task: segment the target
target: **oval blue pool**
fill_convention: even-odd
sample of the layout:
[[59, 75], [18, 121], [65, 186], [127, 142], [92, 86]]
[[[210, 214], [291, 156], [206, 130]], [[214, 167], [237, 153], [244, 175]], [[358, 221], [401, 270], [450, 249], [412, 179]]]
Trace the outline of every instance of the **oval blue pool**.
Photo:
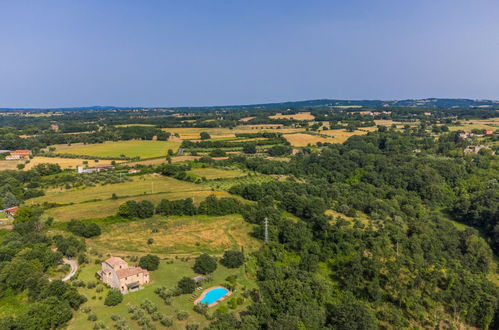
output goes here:
[[217, 288], [210, 289], [204, 293], [202, 299], [197, 302], [200, 303], [208, 304], [209, 306], [217, 302], [222, 298], [229, 294], [229, 290], [225, 288], [221, 287], [217, 287]]

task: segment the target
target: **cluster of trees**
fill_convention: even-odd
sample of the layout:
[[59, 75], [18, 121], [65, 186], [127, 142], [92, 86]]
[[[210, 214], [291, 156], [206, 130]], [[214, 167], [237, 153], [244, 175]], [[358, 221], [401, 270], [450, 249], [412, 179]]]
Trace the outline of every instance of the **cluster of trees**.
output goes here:
[[237, 199], [229, 197], [219, 199], [214, 195], [210, 195], [205, 200], [200, 203], [199, 207], [195, 206], [191, 198], [180, 200], [174, 200], [172, 201], [164, 199], [155, 207], [151, 202], [146, 200], [139, 202], [131, 200], [121, 204], [118, 210], [118, 215], [127, 218], [148, 218], [156, 214], [167, 216], [172, 215], [189, 215], [202, 214], [216, 216], [238, 213], [244, 208], [244, 205]]
[[[10, 298], [15, 299], [18, 294], [27, 293], [28, 302], [24, 311], [14, 317], [5, 317], [0, 320], [0, 329], [50, 329], [62, 327], [72, 318], [72, 312], [80, 307], [87, 299], [80, 294], [74, 286], [58, 280], [48, 281], [47, 271], [61, 263], [63, 254], [72, 254], [72, 249], [77, 252], [84, 249], [84, 243], [76, 239], [58, 237], [50, 238], [43, 233], [44, 224], [41, 218], [41, 211], [34, 208], [22, 207], [16, 216], [13, 230], [3, 238], [0, 248], [0, 298]], [[57, 246], [57, 250], [53, 251], [52, 246]]]
[[[492, 250], [477, 230], [458, 230], [440, 210], [446, 210], [457, 219], [493, 234], [497, 221], [497, 160], [489, 155], [464, 156], [459, 141], [445, 135], [437, 142], [422, 131], [382, 129], [372, 134], [350, 138], [345, 144], [326, 146], [320, 153], [300, 154], [286, 164], [255, 158], [234, 157], [219, 164], [239, 163], [251, 169], [274, 174], [286, 174], [292, 179], [258, 184], [243, 184], [232, 187], [230, 192], [257, 202], [241, 211], [246, 221], [256, 224], [254, 235], [263, 239], [263, 221], [268, 218], [270, 243], [257, 253], [259, 297], [255, 296], [247, 314], [239, 319], [229, 315], [219, 316], [212, 324], [212, 328], [247, 328], [250, 324], [257, 328], [350, 328], [375, 329], [380, 325], [397, 328], [408, 327], [412, 324], [432, 327], [444, 322], [450, 325], [457, 319], [479, 328], [498, 328], [499, 288], [485, 276], [495, 267]], [[324, 215], [327, 208], [354, 218], [348, 221]], [[282, 217], [283, 209], [300, 218], [296, 224]], [[363, 213], [369, 217], [367, 224], [356, 217]], [[325, 278], [323, 267], [327, 267], [330, 275]]]
[[82, 236], [83, 237], [88, 238], [100, 235], [101, 233], [101, 228], [95, 223], [86, 223], [82, 221], [73, 219], [67, 225], [68, 230], [74, 234], [78, 236]]

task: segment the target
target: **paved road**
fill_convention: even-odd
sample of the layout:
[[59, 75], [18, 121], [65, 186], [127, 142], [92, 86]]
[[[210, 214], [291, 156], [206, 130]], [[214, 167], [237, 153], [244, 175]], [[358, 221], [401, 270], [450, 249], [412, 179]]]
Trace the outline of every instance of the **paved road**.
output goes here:
[[61, 280], [63, 281], [67, 281], [71, 279], [75, 274], [78, 269], [78, 264], [76, 260], [72, 260], [65, 258], [63, 258], [63, 263], [70, 265], [71, 269], [69, 273]]

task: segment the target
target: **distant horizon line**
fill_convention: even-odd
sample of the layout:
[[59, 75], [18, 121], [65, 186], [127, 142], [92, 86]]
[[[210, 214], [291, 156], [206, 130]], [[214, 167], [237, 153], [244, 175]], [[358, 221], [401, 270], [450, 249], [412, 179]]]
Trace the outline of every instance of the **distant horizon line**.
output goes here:
[[462, 97], [458, 98], [438, 97], [430, 97], [426, 98], [415, 98], [393, 99], [338, 99], [330, 98], [306, 99], [289, 101], [281, 101], [261, 103], [232, 104], [218, 105], [181, 106], [125, 106], [103, 105], [79, 106], [42, 107], [0, 107], [0, 111], [11, 110], [68, 110], [85, 109], [89, 110], [96, 109], [147, 109], [167, 109], [212, 108], [248, 107], [252, 107], [285, 104], [292, 103], [329, 101], [336, 102], [393, 102], [416, 101], [442, 100], [455, 101], [489, 102], [490, 103], [499, 103], [499, 99], [469, 98]]

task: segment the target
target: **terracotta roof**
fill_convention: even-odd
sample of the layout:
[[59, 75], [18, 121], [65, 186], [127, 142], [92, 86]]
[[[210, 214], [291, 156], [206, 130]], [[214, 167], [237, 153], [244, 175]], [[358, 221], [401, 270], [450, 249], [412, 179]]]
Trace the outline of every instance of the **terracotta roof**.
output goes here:
[[109, 264], [113, 268], [121, 264], [128, 264], [124, 260], [118, 257], [111, 257], [106, 260], [105, 259], [105, 263]]
[[18, 211], [19, 207], [18, 206], [14, 206], [16, 207], [7, 208], [3, 210], [3, 212], [8, 213], [14, 214]]
[[124, 278], [130, 276], [136, 275], [141, 273], [148, 274], [148, 271], [139, 267], [136, 267], [132, 268], [120, 269], [116, 270], [116, 273], [119, 279]]

